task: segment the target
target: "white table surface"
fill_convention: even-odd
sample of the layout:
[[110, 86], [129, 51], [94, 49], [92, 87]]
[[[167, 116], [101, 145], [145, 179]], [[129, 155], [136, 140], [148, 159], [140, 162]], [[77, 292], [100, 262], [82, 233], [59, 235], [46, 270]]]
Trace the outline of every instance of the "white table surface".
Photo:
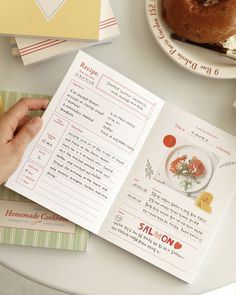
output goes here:
[[[44, 284], [73, 294], [149, 294], [184, 295], [198, 294], [236, 281], [236, 253], [235, 249], [236, 239], [236, 200], [234, 200], [227, 213], [208, 252], [194, 283], [190, 286], [159, 269], [99, 238], [91, 235], [87, 252], [83, 253], [2, 245], [0, 247], [0, 262], [4, 265], [27, 277]], [[85, 51], [133, 80], [164, 99], [193, 113], [229, 132], [236, 135], [236, 110], [231, 107], [236, 95], [236, 84], [234, 80], [215, 80], [201, 77], [188, 72], [177, 65], [166, 56], [154, 41], [147, 24], [144, 7], [144, 0], [110, 0], [120, 26], [121, 35], [110, 44], [90, 48]], [[24, 67], [19, 59], [11, 56], [8, 38], [0, 37], [0, 89], [23, 91], [38, 93], [53, 94], [63, 77], [75, 54], [68, 55], [29, 67]]]

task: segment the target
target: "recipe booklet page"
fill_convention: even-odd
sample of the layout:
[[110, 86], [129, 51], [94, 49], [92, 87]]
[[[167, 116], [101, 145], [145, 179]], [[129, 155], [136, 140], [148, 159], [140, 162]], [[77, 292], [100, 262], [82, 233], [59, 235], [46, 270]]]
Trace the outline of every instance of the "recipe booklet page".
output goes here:
[[187, 282], [192, 282], [220, 222], [236, 191], [235, 177], [236, 171], [236, 138], [221, 130], [182, 110], [168, 104], [150, 92], [83, 52], [79, 52], [54, 96], [43, 116], [43, 128], [27, 149], [19, 167], [5, 185], [15, 191], [145, 260]]

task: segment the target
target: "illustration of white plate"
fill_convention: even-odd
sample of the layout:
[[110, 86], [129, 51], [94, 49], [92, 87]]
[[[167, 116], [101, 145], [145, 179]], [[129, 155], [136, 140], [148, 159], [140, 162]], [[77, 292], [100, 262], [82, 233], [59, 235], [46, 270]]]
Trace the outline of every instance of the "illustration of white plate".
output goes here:
[[229, 79], [236, 78], [236, 60], [231, 59], [212, 51], [178, 41], [174, 40], [170, 37], [171, 33], [170, 29], [167, 26], [162, 18], [161, 13], [161, 0], [146, 0], [146, 13], [149, 26], [152, 33], [155, 39], [160, 46], [167, 54], [170, 58], [183, 67], [188, 70], [194, 73], [208, 77], [212, 78], [225, 79]]
[[[196, 146], [190, 145], [184, 145], [176, 148], [170, 152], [166, 159], [165, 164], [165, 168], [166, 176], [171, 186], [175, 189], [181, 192], [188, 193], [193, 193], [199, 191], [205, 187], [209, 182], [212, 176], [213, 171], [213, 167], [211, 159], [209, 155], [203, 150]], [[193, 174], [184, 177], [182, 173], [178, 175], [172, 171], [171, 172], [171, 167], [173, 167], [173, 163], [176, 159], [184, 157], [183, 156], [187, 157], [185, 161], [187, 167], [191, 167], [184, 170], [184, 172], [190, 170], [188, 171], [193, 171]], [[198, 170], [194, 166], [188, 165], [189, 161], [194, 158], [200, 160], [203, 165], [203, 169], [200, 171], [205, 171], [200, 175], [196, 176]]]

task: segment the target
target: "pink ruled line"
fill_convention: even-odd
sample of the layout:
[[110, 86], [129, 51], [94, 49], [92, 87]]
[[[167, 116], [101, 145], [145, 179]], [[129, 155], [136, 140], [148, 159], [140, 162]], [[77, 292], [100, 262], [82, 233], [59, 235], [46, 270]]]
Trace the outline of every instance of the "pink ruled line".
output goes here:
[[[72, 207], [76, 207], [75, 208], [85, 212], [86, 214], [90, 215], [95, 218], [97, 218], [97, 215], [94, 214], [85, 209], [71, 201], [67, 198], [65, 199], [59, 195], [62, 193], [64, 193], [64, 196], [70, 196], [68, 193], [68, 192], [61, 190], [61, 187], [60, 190], [54, 186], [44, 181], [42, 182], [47, 185], [49, 189], [44, 185], [42, 187], [40, 184], [39, 188], [45, 190], [50, 194], [47, 195], [51, 194], [57, 198], [58, 199], [66, 203], [71, 205]], [[99, 213], [99, 211], [93, 207], [82, 201], [77, 199], [76, 201], [79, 203], [80, 203], [87, 207], [91, 210], [93, 210]], [[51, 188], [54, 188], [56, 191], [56, 193], [52, 192]], [[57, 192], [58, 190], [58, 194]]]
[[[142, 203], [139, 203], [132, 199], [128, 196], [127, 195], [128, 201], [134, 202], [137, 206], [141, 207], [141, 209], [146, 209], [143, 205]], [[157, 222], [157, 219], [156, 219], [148, 214], [149, 213], [146, 213], [142, 210], [142, 214], [153, 220]], [[131, 206], [125, 202], [123, 202], [124, 205], [134, 210], [135, 211], [139, 212], [139, 210], [138, 209]], [[199, 244], [202, 242], [198, 241], [197, 241], [186, 234], [184, 233], [181, 234], [185, 236], [194, 242], [198, 242]], [[170, 229], [172, 230], [174, 229], [170, 226], [166, 224], [160, 220], [158, 220], [158, 222], [164, 225]], [[172, 221], [173, 224], [178, 226], [178, 224], [173, 222], [171, 219], [166, 217], [167, 216], [161, 216], [163, 215], [159, 214], [162, 218], [163, 217], [169, 221]], [[188, 229], [189, 232], [194, 233], [194, 232]], [[162, 208], [162, 210], [168, 212], [168, 211]], [[199, 230], [207, 232], [206, 231], [202, 229]], [[179, 233], [181, 233], [180, 231], [176, 229]]]
[[[48, 121], [48, 122], [45, 126], [36, 144], [38, 146], [41, 148], [41, 147], [48, 152], [52, 154], [55, 150], [57, 147], [59, 143], [63, 137], [69, 125], [69, 122], [67, 117], [64, 118], [64, 117], [54, 113], [52, 113], [49, 118]], [[53, 117], [57, 117], [61, 119], [61, 120], [66, 122], [68, 124], [64, 126], [66, 127], [65, 128], [62, 133], [60, 139], [58, 137], [58, 141], [53, 150], [50, 150], [40, 144], [40, 141], [42, 136], [45, 132], [47, 129], [48, 125], [50, 125], [50, 123], [53, 118]], [[65, 120], [66, 118], [67, 120]]]
[[[42, 168], [46, 167], [51, 157], [51, 153], [50, 153], [46, 150], [40, 146], [36, 145], [31, 151], [31, 152], [29, 156], [29, 160], [35, 163]], [[42, 165], [42, 164], [37, 162], [31, 158], [31, 157], [33, 153], [36, 149], [41, 150], [42, 150], [46, 153], [50, 155], [50, 156], [45, 164], [46, 165]]]
[[[101, 150], [106, 151], [122, 161], [126, 162], [125, 161], [122, 157], [121, 157], [114, 153], [103, 147], [102, 147], [96, 143], [92, 140], [91, 140], [86, 137], [81, 135], [77, 132], [73, 130], [68, 130], [68, 132], [71, 132], [77, 134], [80, 138], [84, 138], [87, 141], [95, 145], [101, 149]], [[115, 161], [102, 154], [101, 154], [104, 158], [108, 159], [108, 161], [113, 163], [118, 164]], [[119, 173], [120, 171], [112, 167], [112, 169], [118, 172]], [[102, 165], [107, 166], [109, 167], [109, 165], [105, 163], [105, 164]], [[67, 135], [69, 137], [70, 137], [68, 133]]]
[[[119, 174], [120, 173], [120, 169], [119, 171], [118, 169], [113, 167], [114, 166], [108, 165], [111, 163], [116, 164], [117, 166], [121, 165], [117, 163], [113, 160], [106, 156], [101, 153], [98, 155], [100, 155], [106, 159], [109, 163], [109, 164], [107, 163], [101, 162], [103, 166], [105, 166], [112, 169], [113, 170], [117, 173]], [[88, 154], [93, 160], [97, 160], [97, 158], [95, 158], [88, 152], [82, 149], [78, 148], [78, 150], [83, 152], [84, 154]], [[113, 177], [117, 178], [117, 176], [114, 176], [116, 175], [109, 172], [110, 175], [113, 175]], [[120, 160], [120, 159], [125, 162], [125, 160], [122, 160], [124, 159], [117, 157], [119, 156], [115, 156]], [[96, 165], [95, 163], [94, 166], [101, 169], [101, 167]], [[86, 139], [87, 141], [87, 138], [83, 136], [79, 136]], [[88, 141], [92, 143], [94, 142], [92, 141]], [[64, 148], [68, 150], [68, 148], [66, 147]], [[77, 132], [72, 131], [75, 133]], [[68, 137], [70, 138], [69, 134]], [[100, 147], [99, 145], [96, 146]], [[70, 153], [74, 154], [73, 152]], [[103, 150], [105, 150], [104, 148]]]
[[[105, 187], [106, 187], [107, 190], [111, 191], [112, 189], [113, 188], [101, 182], [106, 178], [102, 177], [100, 178], [102, 179], [97, 179], [93, 177], [90, 176], [89, 178], [93, 179], [93, 181], [98, 182]], [[72, 173], [67, 172], [69, 171], [65, 171], [71, 176], [73, 176], [77, 178], [77, 179], [81, 179], [82, 181], [83, 182], [87, 184], [91, 184], [90, 183], [84, 180], [82, 179], [84, 178], [79, 178], [79, 176], [74, 176], [74, 174]], [[54, 159], [58, 162], [64, 164], [64, 162], [62, 160], [55, 158]], [[88, 176], [84, 173], [82, 172], [78, 172], [82, 175]], [[55, 164], [52, 165], [58, 169], [57, 165]], [[98, 190], [105, 194], [101, 189], [96, 189]], [[113, 185], [115, 184], [110, 181]], [[91, 186], [94, 188], [96, 187]], [[75, 169], [76, 171], [76, 168]]]
[[[151, 114], [154, 106], [157, 104], [153, 103], [152, 103], [138, 94], [116, 81], [104, 74], [102, 74], [96, 86], [97, 89], [107, 95], [108, 95], [123, 104], [127, 107], [133, 110], [141, 116], [145, 118], [146, 122], [147, 121]], [[108, 92], [107, 92], [101, 88], [99, 88], [99, 85], [104, 77], [118, 85], [129, 92], [134, 94], [134, 96], [138, 97], [141, 101], [145, 101], [149, 106], [144, 108], [149, 109], [149, 111], [147, 115], [144, 114], [137, 110], [136, 108], [132, 107], [127, 103], [125, 103], [121, 98], [120, 100], [115, 96]]]
[[[43, 172], [43, 170], [40, 166], [33, 162], [32, 164], [32, 161], [27, 161], [23, 167], [20, 171], [16, 180], [17, 183], [23, 186], [32, 191], [33, 191], [39, 180]], [[28, 188], [30, 187], [22, 182], [21, 183], [19, 179], [21, 176], [22, 172], [25, 168], [28, 165], [30, 165], [28, 164], [37, 166], [39, 170], [41, 170], [40, 174], [37, 180], [35, 180], [35, 182], [32, 188]], [[23, 176], [22, 177], [24, 180]]]
[[[91, 198], [87, 195], [82, 194], [80, 190], [79, 195], [82, 196], [85, 200], [89, 200], [93, 203], [100, 207], [104, 207], [102, 206], [104, 205]], [[65, 185], [61, 182], [56, 179], [54, 179], [54, 183], [55, 182], [63, 186], [68, 190], [68, 189], [72, 191], [74, 194], [78, 194], [78, 191], [73, 189], [72, 187], [69, 187]], [[77, 198], [71, 195], [72, 198], [77, 199]], [[103, 200], [104, 202], [104, 199]]]
[[[42, 200], [44, 199], [47, 200], [54, 205], [56, 204], [58, 207], [63, 208], [62, 210], [66, 209], [68, 211], [78, 218], [79, 217], [83, 219], [92, 224], [96, 223], [95, 222], [91, 220], [84, 216], [83, 216], [77, 212], [74, 211], [69, 208], [68, 208], [64, 205], [58, 202], [54, 199], [52, 199], [48, 197], [44, 194], [43, 195], [39, 192], [37, 190], [37, 195], [41, 196]], [[49, 192], [51, 194], [52, 194], [51, 192], [46, 190], [43, 188], [41, 188], [47, 192], [47, 196]], [[63, 217], [67, 218], [64, 216], [63, 216]], [[43, 206], [42, 202], [41, 203]]]
[[[139, 217], [140, 216], [137, 216], [121, 208], [118, 209], [134, 217], [139, 220], [143, 221], [144, 223], [148, 224], [157, 229], [168, 235], [170, 234], [166, 232], [167, 231], [161, 230], [156, 226]], [[187, 245], [192, 248], [196, 250], [198, 250], [200, 249], [188, 243], [184, 240], [179, 239], [179, 238], [173, 235], [170, 235], [177, 240], [181, 241], [182, 243]]]
[[[188, 272], [181, 268], [180, 268], [177, 266], [171, 263], [164, 259], [157, 256], [157, 253], [156, 255], [143, 248], [140, 246], [139, 246], [133, 242], [132, 242], [127, 239], [116, 234], [110, 230], [108, 232], [114, 236], [132, 245], [149, 254], [150, 255], [151, 255], [160, 260], [161, 260], [175, 268], [185, 273], [189, 273]], [[132, 252], [128, 250], [126, 251], [133, 253], [137, 256], [137, 255], [133, 250]], [[122, 246], [119, 246], [122, 248], [126, 250], [126, 248]], [[138, 255], [139, 257], [143, 259], [144, 258], [140, 255]], [[153, 263], [152, 263], [152, 264], [156, 265]], [[146, 260], [145, 258], [144, 260]]]
[[[104, 194], [106, 198], [105, 198], [101, 196], [96, 194], [96, 192], [92, 192], [89, 190], [85, 188], [83, 188], [85, 187], [68, 179], [62, 176], [62, 175], [55, 172], [53, 173], [59, 177], [57, 178], [60, 178], [64, 180], [67, 179], [65, 180], [69, 183], [75, 184], [73, 185], [80, 187], [86, 191], [87, 191], [91, 194], [95, 194], [97, 198], [101, 199], [101, 200], [105, 201], [109, 198], [108, 197], [104, 192], [100, 192]], [[51, 180], [53, 179], [49, 176], [44, 176], [51, 179]], [[97, 191], [101, 191], [99, 190], [97, 189]]]
[[[108, 172], [106, 173], [109, 174], [110, 178], [111, 179], [106, 178], [102, 175], [98, 173], [96, 173], [90, 168], [80, 164], [82, 167], [86, 167], [86, 170], [88, 170], [92, 172], [97, 176], [102, 179], [99, 180], [101, 181], [103, 179], [109, 182], [114, 185], [116, 183], [114, 182], [118, 177], [119, 176], [115, 176]], [[93, 163], [92, 164], [93, 166], [100, 169], [104, 169], [100, 167]], [[72, 155], [76, 155], [76, 153], [70, 151], [70, 152]], [[77, 149], [83, 152], [85, 155], [86, 153], [87, 152], [80, 150], [82, 149]], [[59, 162], [63, 160], [57, 159], [55, 159]], [[113, 182], [111, 178], [115, 178]], [[60, 155], [64, 156], [66, 155], [62, 154]], [[85, 173], [81, 172], [79, 173], [83, 174]], [[84, 158], [83, 161], [85, 162]], [[65, 149], [69, 150], [66, 148], [65, 148]], [[88, 155], [90, 154], [88, 153], [87, 153]], [[60, 152], [59, 150], [58, 153]], [[92, 156], [91, 158], [93, 158]]]
[[42, 41], [32, 44], [34, 45], [31, 45], [27, 46], [20, 48], [19, 47], [19, 51], [23, 53], [25, 50], [31, 49], [38, 46], [39, 45], [40, 47], [40, 45], [49, 43], [53, 41], [54, 42], [58, 40], [47, 39]]
[[110, 18], [109, 18], [103, 21], [100, 21], [100, 25], [104, 24], [105, 23], [109, 22], [116, 19], [114, 18], [116, 17], [112, 17]]
[[36, 47], [33, 49], [25, 51], [22, 54], [20, 51], [20, 55], [23, 56], [39, 51], [40, 51], [47, 48], [60, 44], [65, 42], [67, 40], [58, 40], [58, 41], [50, 43], [37, 47]]
[[117, 22], [115, 21], [111, 23], [103, 26], [100, 26], [100, 30], [102, 30], [113, 26], [117, 24]]
[[79, 87], [79, 85], [87, 89], [93, 93], [94, 93], [100, 97], [105, 100], [107, 100], [111, 103], [122, 109], [133, 116], [137, 118], [136, 119], [141, 121], [145, 124], [143, 124], [143, 128], [140, 130], [139, 135], [137, 138], [136, 142], [134, 142], [134, 145], [133, 150], [129, 150], [126, 146], [126, 148], [122, 148], [124, 147], [118, 145], [102, 136], [97, 133], [94, 132], [83, 125], [79, 124], [77, 121], [70, 119], [70, 121], [74, 123], [78, 126], [80, 126], [84, 128], [86, 130], [97, 136], [102, 139], [108, 142], [112, 145], [124, 151], [129, 154], [132, 154], [134, 149], [138, 142], [140, 137], [142, 134], [145, 128], [146, 124], [145, 123], [147, 123], [140, 118], [129, 112], [128, 110], [121, 107], [110, 100], [104, 97], [100, 94], [96, 92], [92, 89], [84, 85], [73, 79], [72, 79], [68, 85], [66, 89], [58, 103], [55, 109], [55, 113], [59, 114], [62, 117], [68, 119], [62, 112], [61, 114], [59, 107], [66, 94], [72, 83], [76, 86]]
[[[42, 41], [20, 48], [19, 49], [21, 56], [27, 55], [56, 45], [59, 44], [66, 42], [68, 42], [68, 40], [49, 39], [47, 39]], [[101, 30], [117, 25], [117, 22], [115, 17], [112, 17], [100, 22], [100, 25], [99, 30]]]

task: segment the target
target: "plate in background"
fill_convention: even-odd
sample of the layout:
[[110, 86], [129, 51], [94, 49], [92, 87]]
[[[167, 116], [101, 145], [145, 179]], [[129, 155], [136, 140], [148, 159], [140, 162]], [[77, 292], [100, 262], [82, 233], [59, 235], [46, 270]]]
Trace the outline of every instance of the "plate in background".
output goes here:
[[183, 67], [188, 70], [192, 72], [206, 77], [222, 79], [231, 79], [236, 78], [236, 60], [231, 59], [212, 51], [182, 42], [171, 39], [171, 32], [165, 23], [161, 15], [161, 0], [146, 0], [146, 13], [150, 29], [156, 41], [167, 54], [170, 58]]

